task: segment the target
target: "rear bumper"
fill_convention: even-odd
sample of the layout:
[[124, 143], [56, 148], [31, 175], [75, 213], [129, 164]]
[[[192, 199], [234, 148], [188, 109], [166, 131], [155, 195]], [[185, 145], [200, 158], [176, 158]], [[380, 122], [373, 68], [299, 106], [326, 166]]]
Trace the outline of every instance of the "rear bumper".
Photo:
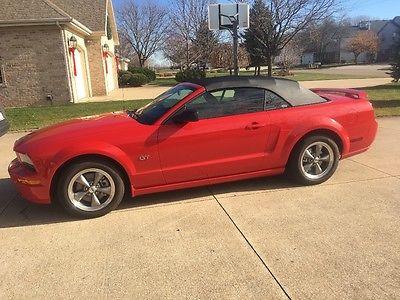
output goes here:
[[41, 204], [51, 204], [50, 197], [49, 187], [43, 183], [37, 173], [32, 169], [21, 163], [16, 159], [9, 165], [8, 171], [11, 179], [16, 186], [19, 192], [23, 198], [30, 202]]
[[376, 137], [378, 129], [378, 124], [376, 120], [374, 119], [373, 123], [369, 128], [366, 135], [364, 137], [350, 142], [350, 151], [342, 156], [343, 159], [359, 154], [360, 154], [366, 151], [370, 148]]

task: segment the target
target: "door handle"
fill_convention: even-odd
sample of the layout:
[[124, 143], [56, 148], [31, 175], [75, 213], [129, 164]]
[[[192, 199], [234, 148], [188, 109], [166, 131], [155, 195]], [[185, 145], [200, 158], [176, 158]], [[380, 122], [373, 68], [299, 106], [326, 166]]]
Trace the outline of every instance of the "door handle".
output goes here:
[[261, 124], [257, 122], [254, 122], [250, 124], [245, 127], [246, 130], [255, 130], [265, 127], [265, 124]]

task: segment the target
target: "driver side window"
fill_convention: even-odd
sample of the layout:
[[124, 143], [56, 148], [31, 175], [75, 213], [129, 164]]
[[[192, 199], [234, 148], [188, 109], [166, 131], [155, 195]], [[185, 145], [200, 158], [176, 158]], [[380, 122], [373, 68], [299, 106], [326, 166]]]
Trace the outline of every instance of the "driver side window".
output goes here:
[[200, 119], [207, 119], [227, 116], [260, 112], [264, 110], [265, 90], [256, 88], [232, 88], [234, 89], [219, 90], [211, 93], [207, 92], [198, 97], [186, 105], [186, 109], [192, 109], [197, 111]]

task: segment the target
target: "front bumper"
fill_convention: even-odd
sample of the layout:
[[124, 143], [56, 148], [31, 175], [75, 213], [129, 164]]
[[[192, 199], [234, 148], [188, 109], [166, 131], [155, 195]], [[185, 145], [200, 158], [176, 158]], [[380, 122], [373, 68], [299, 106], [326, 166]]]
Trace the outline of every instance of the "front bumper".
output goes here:
[[17, 189], [24, 199], [28, 200], [30, 202], [41, 204], [51, 204], [49, 186], [43, 183], [38, 175], [35, 171], [24, 164], [15, 159], [10, 163], [8, 170], [11, 179], [14, 183], [16, 185]]

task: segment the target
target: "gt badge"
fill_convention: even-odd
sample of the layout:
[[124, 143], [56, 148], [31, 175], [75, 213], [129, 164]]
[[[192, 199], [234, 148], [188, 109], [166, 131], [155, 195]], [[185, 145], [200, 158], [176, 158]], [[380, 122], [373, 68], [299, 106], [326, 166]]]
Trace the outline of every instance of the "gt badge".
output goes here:
[[139, 158], [140, 161], [145, 161], [150, 159], [150, 155], [141, 155]]

